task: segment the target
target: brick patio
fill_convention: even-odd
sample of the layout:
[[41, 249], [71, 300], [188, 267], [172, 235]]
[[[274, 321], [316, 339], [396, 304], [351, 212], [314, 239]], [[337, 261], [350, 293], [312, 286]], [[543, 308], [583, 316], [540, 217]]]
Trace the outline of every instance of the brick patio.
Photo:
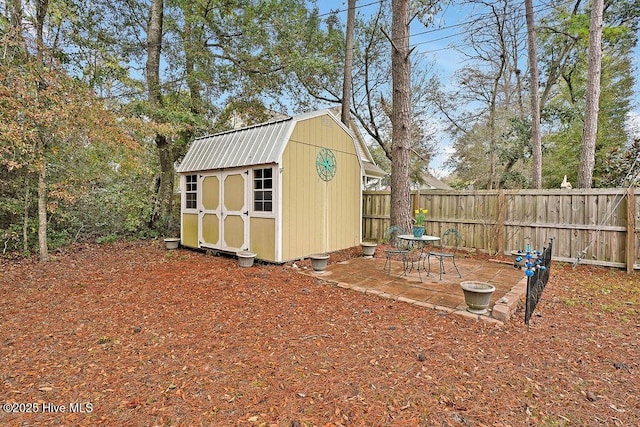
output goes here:
[[[385, 260], [378, 252], [375, 258], [356, 258], [340, 263], [329, 265], [324, 273], [318, 274], [309, 270], [304, 273], [315, 275], [329, 282], [333, 282], [342, 287], [422, 306], [440, 311], [449, 312], [478, 320], [505, 322], [511, 318], [526, 294], [526, 278], [522, 270], [514, 268], [512, 264], [498, 261], [459, 257], [455, 259], [463, 278], [457, 275], [450, 260], [445, 260], [445, 273], [440, 281], [438, 261], [432, 261], [432, 269], [429, 277], [425, 271], [421, 272], [422, 283], [415, 269], [404, 276], [401, 261], [393, 261], [390, 274], [383, 271]], [[467, 312], [463, 292], [459, 284], [463, 281], [480, 281], [492, 284], [496, 289], [491, 299], [488, 313], [484, 316]]]

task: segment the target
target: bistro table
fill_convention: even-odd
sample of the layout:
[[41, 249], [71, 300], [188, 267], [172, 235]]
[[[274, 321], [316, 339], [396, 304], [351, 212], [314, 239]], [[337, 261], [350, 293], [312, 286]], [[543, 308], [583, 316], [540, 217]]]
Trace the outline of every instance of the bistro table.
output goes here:
[[422, 270], [425, 270], [424, 263], [425, 248], [432, 245], [441, 239], [438, 236], [424, 235], [420, 237], [416, 237], [412, 234], [407, 234], [405, 235], [397, 235], [398, 239], [406, 241], [408, 245], [415, 253], [419, 253], [416, 260], [414, 262], [414, 257], [411, 257], [411, 265], [409, 268], [409, 263], [405, 263], [405, 270], [404, 274], [413, 270], [414, 263], [417, 263], [417, 270], [420, 281], [422, 282], [421, 271], [421, 260], [422, 262]]

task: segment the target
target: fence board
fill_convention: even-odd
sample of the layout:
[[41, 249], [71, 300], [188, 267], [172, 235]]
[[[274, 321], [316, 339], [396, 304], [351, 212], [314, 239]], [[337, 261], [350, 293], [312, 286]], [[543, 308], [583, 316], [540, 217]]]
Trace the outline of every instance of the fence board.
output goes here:
[[[592, 264], [640, 269], [640, 234], [638, 230], [638, 216], [640, 212], [640, 189], [592, 189], [554, 190], [499, 190], [475, 191], [429, 190], [411, 194], [412, 209], [425, 208], [429, 210], [426, 226], [428, 234], [441, 235], [448, 227], [457, 227], [465, 239], [465, 246], [489, 253], [504, 252], [524, 248], [528, 244], [537, 249], [541, 249], [554, 237], [554, 259], [573, 262], [579, 258], [581, 262]], [[363, 195], [363, 240], [382, 241], [386, 230], [390, 225], [390, 192], [365, 191]]]

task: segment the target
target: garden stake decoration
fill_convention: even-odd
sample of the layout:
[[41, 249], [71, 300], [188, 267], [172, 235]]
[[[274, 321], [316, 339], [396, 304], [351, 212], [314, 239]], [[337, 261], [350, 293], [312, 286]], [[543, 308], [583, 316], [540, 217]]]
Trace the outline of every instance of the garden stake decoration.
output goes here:
[[532, 252], [530, 244], [527, 244], [525, 252], [520, 250], [512, 252], [512, 254], [514, 257], [514, 268], [525, 268], [525, 277], [531, 277], [535, 274], [535, 269], [540, 269], [544, 271], [546, 269], [541, 256], [542, 252], [534, 249]]
[[529, 251], [525, 256], [526, 261], [525, 264], [526, 269], [525, 270], [525, 274], [527, 277], [531, 277], [535, 274], [535, 269], [539, 269], [543, 271], [547, 269], [542, 262], [541, 251], [535, 251], [536, 256], [533, 260], [533, 254]]

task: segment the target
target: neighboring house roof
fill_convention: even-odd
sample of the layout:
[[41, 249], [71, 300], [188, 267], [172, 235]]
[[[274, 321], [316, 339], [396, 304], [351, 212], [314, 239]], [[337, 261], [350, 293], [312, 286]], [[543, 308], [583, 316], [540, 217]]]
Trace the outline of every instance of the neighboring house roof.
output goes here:
[[425, 173], [422, 177], [424, 183], [415, 186], [417, 190], [430, 190], [434, 189], [441, 190], [450, 190], [453, 188], [436, 178], [430, 175]]
[[[301, 114], [281, 120], [273, 121], [194, 139], [187, 153], [176, 171], [180, 173], [239, 167], [253, 165], [278, 163], [282, 155], [297, 122], [327, 114], [348, 132], [353, 135], [354, 133], [345, 126], [328, 110], [320, 110], [312, 112]], [[373, 161], [366, 146], [362, 147], [356, 135], [356, 147], [367, 176], [372, 176], [379, 169], [385, 174]]]
[[387, 175], [388, 175], [388, 173], [372, 162], [366, 161], [363, 160], [363, 164], [365, 172], [365, 175], [374, 178], [381, 178]]

